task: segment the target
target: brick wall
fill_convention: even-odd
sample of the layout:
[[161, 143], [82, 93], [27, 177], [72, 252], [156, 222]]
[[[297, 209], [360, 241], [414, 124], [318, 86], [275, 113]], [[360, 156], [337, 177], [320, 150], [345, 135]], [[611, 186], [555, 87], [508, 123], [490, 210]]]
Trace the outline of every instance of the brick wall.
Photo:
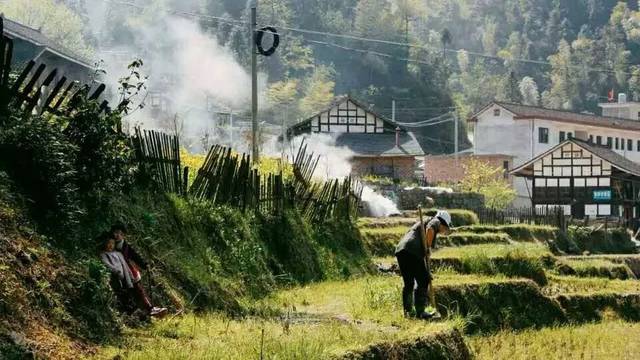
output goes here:
[[414, 157], [354, 157], [351, 161], [353, 174], [359, 176], [372, 175], [383, 176], [397, 179], [408, 180], [414, 178], [415, 165], [415, 161]]
[[[430, 184], [445, 183], [457, 183], [465, 176], [464, 165], [468, 163], [473, 159], [479, 160], [489, 164], [490, 166], [503, 168], [505, 162], [508, 162], [508, 169], [511, 170], [513, 166], [513, 156], [497, 154], [487, 155], [478, 155], [467, 154], [463, 155], [459, 155], [457, 164], [453, 155], [429, 156], [425, 156], [424, 171], [425, 180]], [[512, 176], [506, 177], [510, 183], [514, 183]]]

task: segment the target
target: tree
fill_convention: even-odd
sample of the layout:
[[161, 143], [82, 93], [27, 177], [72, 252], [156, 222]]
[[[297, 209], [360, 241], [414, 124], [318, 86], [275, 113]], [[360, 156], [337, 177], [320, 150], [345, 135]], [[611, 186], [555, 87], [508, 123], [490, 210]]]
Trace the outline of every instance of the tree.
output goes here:
[[2, 10], [7, 18], [19, 22], [36, 29], [41, 29], [41, 31], [55, 42], [79, 55], [86, 57], [90, 57], [94, 51], [87, 44], [83, 35], [84, 25], [81, 18], [64, 4], [53, 0], [7, 0], [2, 3]]
[[464, 177], [458, 186], [461, 191], [466, 192], [479, 193], [485, 195], [486, 207], [502, 209], [506, 207], [515, 199], [516, 193], [509, 183], [503, 178], [504, 170], [500, 167], [493, 167], [486, 162], [476, 159], [472, 159], [463, 166], [465, 173]]
[[539, 105], [539, 101], [540, 97], [537, 84], [533, 78], [526, 76], [521, 81], [519, 85], [519, 89], [522, 99], [522, 103], [526, 105], [537, 106]]
[[501, 83], [501, 87], [500, 91], [498, 95], [499, 99], [502, 100], [514, 103], [522, 103], [522, 98], [519, 87], [519, 83], [513, 71], [506, 76], [502, 79]]
[[310, 115], [320, 111], [328, 106], [333, 100], [335, 96], [334, 94], [335, 82], [333, 79], [334, 72], [332, 68], [325, 66], [319, 66], [310, 77], [305, 80], [304, 89], [304, 95], [300, 102], [300, 111], [306, 115]]
[[497, 39], [496, 40], [497, 34], [497, 24], [493, 21], [487, 21], [485, 24], [483, 33], [482, 34], [482, 42], [483, 48], [486, 53], [490, 55], [496, 55], [498, 47], [496, 43]]
[[564, 109], [573, 109], [574, 101], [574, 96], [578, 93], [574, 81], [574, 70], [572, 60], [571, 46], [565, 40], [561, 40], [559, 44], [557, 53], [549, 57], [552, 67], [550, 76], [551, 80], [551, 88], [543, 94], [543, 101], [544, 105], [551, 108]]

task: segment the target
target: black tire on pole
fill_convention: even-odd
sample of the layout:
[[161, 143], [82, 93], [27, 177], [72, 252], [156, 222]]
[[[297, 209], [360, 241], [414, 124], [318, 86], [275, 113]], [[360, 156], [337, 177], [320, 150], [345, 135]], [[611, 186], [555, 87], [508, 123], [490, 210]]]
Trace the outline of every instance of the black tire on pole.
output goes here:
[[[277, 31], [274, 27], [269, 26], [261, 28], [257, 31], [256, 44], [258, 52], [262, 55], [267, 57], [273, 55], [278, 47], [280, 41], [280, 37]], [[263, 48], [262, 43], [264, 35], [267, 31], [273, 34], [273, 42], [270, 48], [266, 50]]]

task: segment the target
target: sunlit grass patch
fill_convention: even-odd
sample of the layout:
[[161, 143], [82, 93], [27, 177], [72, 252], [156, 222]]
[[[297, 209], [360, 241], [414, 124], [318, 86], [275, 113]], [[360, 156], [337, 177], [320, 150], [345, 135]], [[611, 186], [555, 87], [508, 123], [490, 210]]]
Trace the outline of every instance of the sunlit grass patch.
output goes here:
[[118, 354], [129, 360], [146, 359], [259, 359], [261, 352], [265, 359], [326, 359], [351, 349], [360, 348], [373, 343], [399, 340], [447, 330], [452, 326], [447, 323], [439, 323], [413, 322], [416, 327], [409, 328], [383, 327], [372, 324], [359, 324], [336, 320], [310, 321], [296, 320], [290, 321], [282, 320], [278, 321], [255, 319], [233, 320], [221, 315], [211, 315], [201, 316], [190, 315], [183, 318], [159, 322], [147, 331], [133, 331], [128, 334], [131, 342], [121, 348], [111, 347], [101, 352], [98, 358], [111, 359]]
[[480, 256], [492, 258], [504, 257], [515, 252], [521, 252], [530, 257], [536, 257], [551, 256], [551, 253], [546, 245], [534, 243], [519, 243], [515, 244], [484, 244], [455, 247], [446, 247], [439, 249], [433, 253], [432, 258], [454, 258], [473, 257]]
[[614, 279], [619, 279], [623, 280], [628, 279], [635, 278], [635, 276], [627, 264], [623, 262], [615, 262], [609, 259], [599, 258], [587, 259], [565, 259], [559, 258], [557, 266], [559, 273], [567, 275], [574, 275], [582, 277], [604, 277]]
[[597, 277], [588, 277], [566, 276], [548, 275], [549, 284], [542, 289], [544, 294], [549, 296], [562, 295], [578, 295], [605, 294], [614, 294], [618, 293], [623, 294], [636, 293], [640, 293], [640, 282], [636, 280], [612, 280], [607, 278]]
[[632, 359], [637, 358], [640, 348], [640, 324], [620, 321], [608, 321], [602, 323], [573, 326], [554, 327], [537, 330], [526, 330], [518, 332], [504, 331], [491, 336], [483, 337], [478, 336], [469, 338], [468, 345], [477, 359], [503, 359], [507, 360], [520, 359]]
[[[398, 276], [368, 276], [362, 278], [345, 281], [332, 281], [319, 283], [280, 292], [271, 297], [267, 300], [271, 305], [286, 309], [294, 309], [299, 312], [319, 314], [344, 315], [349, 318], [356, 319], [374, 321], [382, 324], [409, 325], [413, 326], [416, 321], [404, 319], [401, 300], [402, 279]], [[477, 284], [498, 281], [505, 279], [500, 277], [492, 277], [446, 273], [440, 273], [435, 282], [436, 286], [446, 285]]]

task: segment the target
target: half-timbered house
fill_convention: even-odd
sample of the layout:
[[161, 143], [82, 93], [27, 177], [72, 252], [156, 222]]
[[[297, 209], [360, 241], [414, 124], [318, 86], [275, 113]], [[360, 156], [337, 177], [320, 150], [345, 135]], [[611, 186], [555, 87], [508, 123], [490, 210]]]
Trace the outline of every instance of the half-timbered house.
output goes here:
[[619, 217], [629, 220], [640, 216], [640, 164], [628, 159], [604, 145], [598, 145], [588, 141], [573, 138], [564, 141], [512, 170], [513, 175], [527, 178], [533, 184], [529, 190], [532, 202], [536, 209], [555, 207], [563, 207], [565, 215], [571, 215], [577, 218], [605, 216]]
[[322, 133], [331, 135], [335, 140], [336, 146], [348, 148], [353, 154], [351, 161], [353, 174], [361, 176], [368, 175], [375, 175], [389, 177], [397, 179], [411, 179], [415, 177], [416, 163], [416, 156], [423, 156], [424, 152], [413, 133], [403, 128], [394, 122], [376, 113], [349, 96], [339, 98], [327, 109], [289, 128], [287, 134], [290, 138], [303, 134]]

